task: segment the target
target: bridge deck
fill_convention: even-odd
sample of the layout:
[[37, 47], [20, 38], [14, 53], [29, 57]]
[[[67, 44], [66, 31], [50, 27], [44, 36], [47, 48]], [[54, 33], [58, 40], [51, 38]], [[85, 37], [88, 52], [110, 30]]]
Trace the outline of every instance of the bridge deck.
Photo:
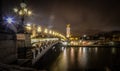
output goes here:
[[64, 47], [120, 47], [120, 46], [114, 45], [64, 45]]

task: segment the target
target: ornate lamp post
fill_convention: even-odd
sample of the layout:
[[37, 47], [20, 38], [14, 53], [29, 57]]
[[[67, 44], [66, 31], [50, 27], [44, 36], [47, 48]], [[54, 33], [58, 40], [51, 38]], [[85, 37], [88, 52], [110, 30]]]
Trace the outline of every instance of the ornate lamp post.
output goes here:
[[21, 4], [20, 2], [20, 8], [18, 9], [19, 8], [14, 8], [14, 12], [18, 14], [18, 16], [19, 14], [21, 18], [21, 22], [20, 25], [18, 29], [18, 33], [25, 33], [24, 27], [25, 23], [24, 24], [25, 20], [25, 16], [30, 16], [32, 13], [33, 12], [28, 9], [27, 10], [27, 6], [24, 2], [24, 0]]
[[18, 59], [22, 59], [20, 58], [25, 59], [27, 58], [27, 48], [28, 50], [30, 46], [31, 48], [31, 42], [30, 33], [29, 35], [27, 31], [25, 31], [25, 29], [30, 30], [31, 30], [31, 25], [29, 24], [28, 23], [25, 27], [25, 16], [29, 16], [33, 13], [28, 9], [27, 10], [27, 6], [24, 1], [24, 0], [22, 1], [24, 2], [20, 3], [20, 8], [14, 8], [14, 12], [18, 14], [21, 18], [21, 21], [18, 27], [19, 27], [17, 33], [18, 31], [17, 36], [17, 55]]

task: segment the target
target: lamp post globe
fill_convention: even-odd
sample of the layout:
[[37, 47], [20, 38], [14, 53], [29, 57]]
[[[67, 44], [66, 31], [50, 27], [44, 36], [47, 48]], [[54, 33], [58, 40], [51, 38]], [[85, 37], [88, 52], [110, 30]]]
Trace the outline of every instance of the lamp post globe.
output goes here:
[[21, 4], [20, 2], [20, 8], [15, 8], [13, 9], [15, 13], [16, 13], [21, 17], [21, 21], [18, 29], [18, 33], [25, 33], [25, 26], [24, 28], [25, 22], [25, 16], [30, 16], [32, 13], [33, 12], [28, 9], [27, 10], [27, 5], [28, 4], [24, 3], [24, 0]]
[[27, 5], [24, 3], [20, 3], [21, 8], [25, 8]]

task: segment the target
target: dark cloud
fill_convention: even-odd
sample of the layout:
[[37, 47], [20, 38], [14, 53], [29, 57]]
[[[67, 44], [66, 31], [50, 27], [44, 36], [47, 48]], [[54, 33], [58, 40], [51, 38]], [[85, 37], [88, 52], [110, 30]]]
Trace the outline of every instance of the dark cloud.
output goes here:
[[[120, 29], [120, 8], [119, 10], [120, 6], [119, 1], [115, 0], [114, 1], [112, 0], [33, 0], [28, 0], [27, 3], [29, 7], [29, 8], [33, 10], [34, 14], [32, 17], [32, 21], [30, 17], [30, 21], [44, 26], [48, 26], [50, 24], [54, 26], [52, 28], [65, 34], [66, 23], [67, 24], [71, 24], [71, 32], [74, 34], [89, 34], [101, 31], [107, 31], [116, 30], [120, 30], [119, 27]], [[12, 0], [10, 1], [4, 0], [4, 4], [7, 4], [12, 6], [10, 7], [14, 7], [17, 4], [19, 4], [18, 0]], [[50, 19], [51, 14], [52, 15], [54, 15], [54, 19]], [[9, 7], [5, 6], [6, 9]], [[13, 5], [11, 5], [12, 3]], [[12, 2], [13, 1], [15, 2]], [[9, 1], [9, 4], [8, 3]], [[53, 21], [50, 21], [51, 20]]]

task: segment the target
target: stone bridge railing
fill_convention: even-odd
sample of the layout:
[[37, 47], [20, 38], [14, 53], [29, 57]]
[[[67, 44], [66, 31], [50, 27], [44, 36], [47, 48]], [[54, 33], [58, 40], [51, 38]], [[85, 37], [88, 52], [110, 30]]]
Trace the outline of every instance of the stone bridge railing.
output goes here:
[[[59, 43], [59, 41], [58, 40], [54, 41], [56, 40], [52, 41], [47, 41], [41, 42], [37, 42], [31, 45], [34, 45], [31, 47], [27, 47], [21, 50], [22, 51], [24, 51], [18, 55], [21, 55], [19, 57], [21, 58], [18, 60], [22, 60], [20, 59], [24, 60], [21, 62], [29, 60], [30, 61], [32, 62], [28, 62], [33, 64], [36, 63], [47, 51], [55, 45]], [[25, 63], [24, 62], [24, 64], [25, 64]]]
[[39, 46], [33, 49], [32, 50], [33, 54], [33, 58], [32, 63], [33, 64], [39, 59], [52, 47], [59, 42], [57, 41], [51, 41], [47, 42], [39, 43]]

